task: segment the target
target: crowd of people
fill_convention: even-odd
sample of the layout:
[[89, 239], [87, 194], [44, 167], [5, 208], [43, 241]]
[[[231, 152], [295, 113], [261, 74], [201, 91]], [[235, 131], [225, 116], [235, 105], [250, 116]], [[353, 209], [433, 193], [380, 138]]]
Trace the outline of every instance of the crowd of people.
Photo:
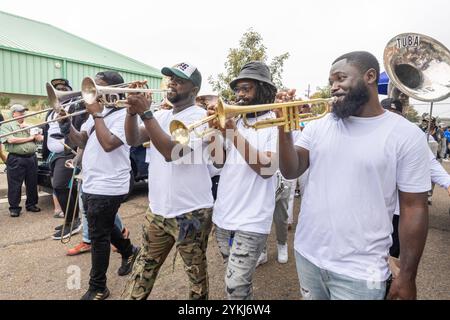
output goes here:
[[[214, 128], [214, 133], [202, 136], [190, 131], [187, 144], [180, 144], [172, 138], [170, 126], [174, 119], [188, 125], [218, 113], [218, 101], [211, 101], [204, 107], [195, 104], [203, 79], [196, 65], [186, 62], [160, 70], [169, 79], [167, 99], [171, 107], [151, 111], [152, 97], [140, 94], [128, 94], [126, 108], [117, 108], [114, 103], [88, 103], [65, 101], [66, 113], [86, 108], [89, 117], [74, 117], [49, 124], [43, 135], [31, 135], [25, 132], [2, 138], [8, 152], [8, 195], [11, 217], [20, 215], [20, 187], [25, 180], [27, 188], [26, 210], [37, 213], [36, 160], [36, 142], [44, 141], [52, 174], [56, 216], [65, 216], [65, 223], [56, 228], [53, 239], [62, 239], [83, 230], [82, 242], [68, 251], [68, 255], [91, 252], [91, 266], [89, 286], [82, 300], [103, 300], [109, 296], [106, 274], [109, 264], [111, 244], [123, 258], [117, 275], [128, 276], [121, 299], [148, 299], [161, 268], [173, 246], [182, 258], [189, 281], [189, 299], [201, 300], [209, 297], [207, 250], [212, 228], [225, 265], [224, 286], [228, 299], [245, 300], [254, 298], [253, 279], [257, 266], [267, 261], [266, 244], [273, 221], [275, 225], [279, 264], [288, 262], [288, 231], [292, 218], [294, 194], [299, 181], [301, 205], [294, 242], [295, 259], [302, 297], [308, 299], [416, 299], [416, 276], [428, 229], [428, 195], [433, 181], [450, 192], [450, 177], [437, 160], [438, 154], [431, 152], [423, 130], [403, 117], [404, 102], [391, 98], [379, 101], [377, 85], [380, 73], [378, 61], [371, 53], [357, 51], [340, 56], [331, 65], [329, 80], [333, 100], [331, 113], [318, 120], [303, 124], [300, 130], [286, 132], [284, 126], [269, 126], [256, 130], [250, 126], [285, 116], [281, 108], [247, 113], [246, 117], [214, 118], [195, 130]], [[130, 170], [129, 149], [150, 142], [147, 152], [148, 168], [148, 209], [144, 216], [141, 248], [132, 243], [119, 215], [119, 209], [129, 189]], [[290, 101], [295, 98], [295, 90], [277, 92], [268, 66], [262, 62], [252, 61], [245, 64], [237, 77], [230, 82], [237, 105], [244, 107]], [[434, 124], [427, 133], [440, 144], [440, 159], [448, 158], [449, 127], [444, 133]], [[96, 73], [95, 82], [101, 86], [124, 84], [122, 76], [113, 70]], [[392, 278], [388, 265], [389, 256], [400, 257], [400, 274]], [[72, 91], [67, 79], [55, 79], [51, 83], [57, 91]], [[1, 127], [2, 134], [14, 131], [24, 123], [22, 118]], [[27, 108], [15, 104], [11, 109], [12, 117], [21, 117]], [[310, 113], [309, 105], [299, 105], [299, 113]], [[61, 115], [51, 110], [45, 119], [55, 119]]]

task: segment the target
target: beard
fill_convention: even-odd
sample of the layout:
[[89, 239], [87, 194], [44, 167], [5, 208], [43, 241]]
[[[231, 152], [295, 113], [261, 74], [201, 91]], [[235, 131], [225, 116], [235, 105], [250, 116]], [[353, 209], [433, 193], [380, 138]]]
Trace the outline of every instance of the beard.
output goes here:
[[187, 92], [180, 94], [178, 92], [174, 92], [174, 95], [167, 96], [167, 100], [171, 103], [173, 104], [183, 100], [185, 100], [190, 96], [190, 92]]
[[343, 99], [333, 103], [332, 113], [339, 119], [343, 119], [353, 115], [360, 111], [361, 107], [369, 101], [369, 90], [361, 79], [354, 88], [350, 89]]

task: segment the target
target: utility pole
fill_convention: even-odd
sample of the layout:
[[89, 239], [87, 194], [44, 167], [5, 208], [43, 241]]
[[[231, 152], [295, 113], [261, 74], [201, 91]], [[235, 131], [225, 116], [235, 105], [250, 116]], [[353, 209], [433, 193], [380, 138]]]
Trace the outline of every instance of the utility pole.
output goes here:
[[308, 89], [304, 92], [306, 92], [306, 96], [309, 100], [310, 94], [310, 84], [308, 84]]

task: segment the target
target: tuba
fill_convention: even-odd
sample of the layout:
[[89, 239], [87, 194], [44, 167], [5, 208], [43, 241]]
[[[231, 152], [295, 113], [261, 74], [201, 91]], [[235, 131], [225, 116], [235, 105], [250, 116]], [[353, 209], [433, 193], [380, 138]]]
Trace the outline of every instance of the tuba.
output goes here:
[[450, 51], [442, 44], [433, 38], [423, 35], [415, 33], [405, 33], [392, 38], [385, 47], [383, 58], [386, 72], [392, 82], [390, 89], [391, 95], [395, 95], [394, 89], [399, 90], [408, 96], [420, 101], [431, 102], [440, 101], [450, 97]]

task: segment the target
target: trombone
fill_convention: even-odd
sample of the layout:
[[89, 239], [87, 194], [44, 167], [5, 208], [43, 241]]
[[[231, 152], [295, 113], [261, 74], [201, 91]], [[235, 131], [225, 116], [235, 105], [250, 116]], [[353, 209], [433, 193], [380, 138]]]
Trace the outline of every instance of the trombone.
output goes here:
[[13, 117], [11, 118], [0, 122], [0, 126], [7, 123], [22, 119], [30, 117], [43, 113], [47, 112], [53, 109], [51, 108], [47, 108], [36, 112], [31, 113], [15, 118]]
[[[83, 78], [82, 85], [81, 94], [84, 100], [87, 104], [91, 104], [95, 102], [100, 99], [101, 103], [104, 104], [114, 105], [116, 107], [126, 107], [127, 100], [121, 100], [120, 95], [128, 93], [156, 93], [160, 92], [165, 93], [171, 90], [167, 89], [155, 89], [133, 88], [120, 87], [104, 86], [100, 86], [96, 84], [94, 80], [90, 77]], [[109, 99], [106, 97], [109, 96]]]
[[[58, 113], [59, 113], [61, 109], [72, 104], [78, 103], [84, 101], [81, 98], [81, 91], [66, 91], [56, 90], [51, 84], [47, 82], [46, 85], [46, 89], [50, 108], [46, 110], [53, 110]], [[61, 105], [61, 102], [71, 100], [75, 98], [78, 98], [74, 101], [70, 101], [66, 103]]]
[[[92, 78], [87, 77], [83, 81], [82, 85], [83, 89], [80, 91], [65, 91], [55, 90], [51, 84], [47, 83], [46, 86], [50, 108], [38, 112], [42, 113], [53, 109], [56, 113], [60, 113], [66, 106], [79, 102], [94, 103], [99, 97], [102, 104], [112, 104], [119, 108], [119, 103], [126, 103], [126, 100], [109, 101], [106, 97], [106, 95], [114, 96], [118, 97], [121, 93], [141, 93], [166, 92], [170, 90], [164, 89], [141, 89], [123, 88], [123, 86], [127, 86], [134, 82], [125, 83], [106, 87], [106, 86], [97, 86]], [[20, 129], [0, 135], [0, 139], [4, 137], [28, 130], [34, 128], [42, 126], [46, 124], [62, 120], [87, 113], [87, 110], [81, 110], [61, 117], [43, 122], [35, 125]], [[78, 97], [79, 99], [61, 105], [61, 102]], [[26, 117], [22, 116], [17, 118], [8, 119], [8, 123], [19, 119]], [[27, 116], [31, 116], [35, 114], [25, 115]]]
[[[69, 164], [66, 160], [65, 167], [73, 170], [72, 175], [70, 182], [70, 186], [68, 200], [66, 207], [64, 221], [61, 233], [61, 240], [60, 238], [61, 243], [66, 244], [71, 241], [72, 233], [75, 221], [76, 211], [78, 207], [79, 198], [81, 186], [82, 176], [81, 170], [70, 162]], [[72, 215], [72, 219], [70, 225], [70, 231], [67, 240], [64, 237], [66, 226], [68, 226], [67, 220], [68, 214], [67, 214], [69, 209], [73, 191], [73, 186], [76, 182], [77, 186], [77, 191], [74, 205]]]
[[[217, 119], [221, 128], [225, 128], [225, 123], [227, 119], [237, 116], [241, 116], [245, 127], [248, 128], [259, 129], [277, 126], [283, 126], [285, 132], [300, 130], [300, 121], [305, 122], [316, 120], [322, 118], [331, 111], [330, 104], [335, 100], [334, 98], [324, 99], [299, 100], [279, 103], [265, 104], [244, 106], [225, 104], [221, 98], [217, 98], [216, 113], [187, 126], [179, 120], [173, 120], [170, 124], [170, 130], [173, 140], [181, 144], [187, 144], [189, 141], [189, 136], [191, 131], [195, 132], [198, 137], [203, 137], [211, 132], [212, 128], [199, 133], [195, 131], [196, 128], [210, 121]], [[247, 113], [254, 113], [273, 110], [274, 109], [282, 109], [282, 116], [278, 118], [262, 120], [251, 125], [247, 119]], [[317, 115], [310, 113], [301, 114], [298, 110], [297, 106], [306, 104], [319, 105], [325, 106], [324, 111]]]
[[45, 113], [49, 111], [54, 110], [59, 113], [60, 109], [70, 105], [82, 101], [82, 99], [74, 100], [60, 106], [60, 102], [70, 100], [74, 98], [81, 98], [81, 91], [66, 91], [56, 90], [51, 84], [47, 82], [46, 87], [47, 95], [50, 107], [36, 112], [31, 113], [15, 118], [8, 119], [0, 122], [0, 126], [1, 125], [18, 120], [38, 115], [38, 114]]
[[[50, 120], [34, 125], [23, 128], [16, 130], [0, 135], [0, 139], [7, 136], [15, 134], [21, 132], [29, 130], [33, 128], [35, 128], [40, 127], [46, 124], [62, 120], [75, 116], [80, 115], [86, 113], [86, 110], [81, 110], [61, 117]], [[17, 118], [13, 119], [16, 120], [16, 119]]]

